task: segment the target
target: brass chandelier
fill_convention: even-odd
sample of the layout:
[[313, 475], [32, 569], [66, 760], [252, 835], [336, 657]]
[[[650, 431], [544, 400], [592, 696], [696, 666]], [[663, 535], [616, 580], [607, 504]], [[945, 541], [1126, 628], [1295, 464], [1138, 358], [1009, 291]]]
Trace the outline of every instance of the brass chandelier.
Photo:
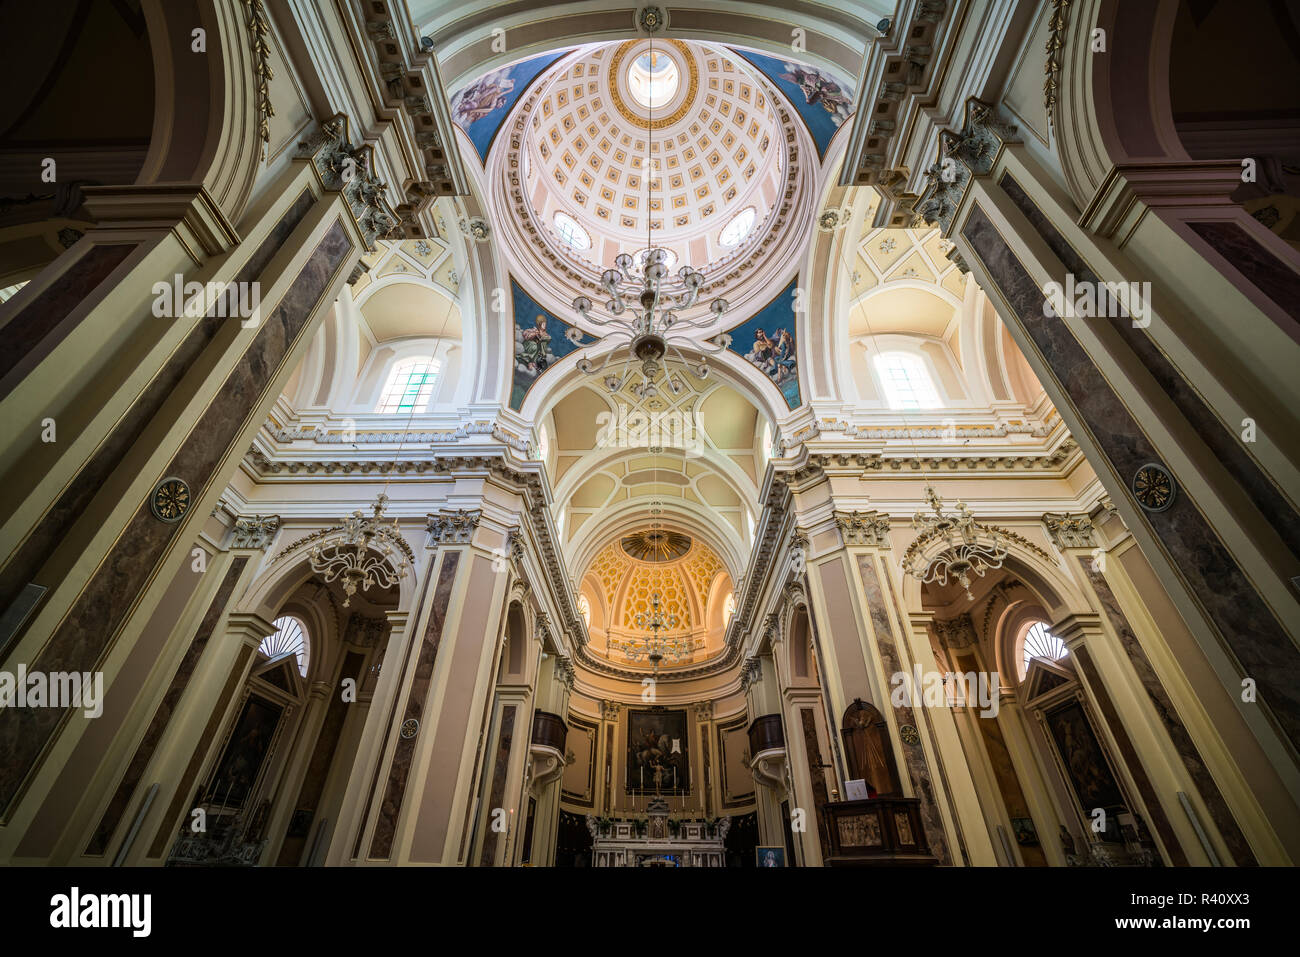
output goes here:
[[959, 500], [953, 513], [944, 510], [941, 499], [928, 482], [924, 494], [934, 515], [918, 512], [913, 515], [912, 527], [921, 531], [907, 551], [902, 563], [904, 571], [922, 583], [947, 584], [950, 578], [955, 579], [964, 589], [968, 599], [975, 599], [971, 590], [971, 575], [983, 577], [987, 571], [1001, 568], [1008, 553], [1001, 531], [977, 522], [966, 504]]

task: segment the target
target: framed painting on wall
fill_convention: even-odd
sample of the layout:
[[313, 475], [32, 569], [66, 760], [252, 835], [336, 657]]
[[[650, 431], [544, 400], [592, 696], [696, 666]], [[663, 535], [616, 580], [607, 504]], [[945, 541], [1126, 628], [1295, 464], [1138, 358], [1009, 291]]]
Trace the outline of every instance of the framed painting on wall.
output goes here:
[[778, 846], [759, 846], [755, 848], [757, 866], [761, 868], [770, 867], [786, 867], [785, 848]]
[[687, 713], [683, 710], [649, 710], [645, 711], [628, 711], [628, 725], [626, 775], [626, 790], [630, 793], [690, 793], [690, 770]]

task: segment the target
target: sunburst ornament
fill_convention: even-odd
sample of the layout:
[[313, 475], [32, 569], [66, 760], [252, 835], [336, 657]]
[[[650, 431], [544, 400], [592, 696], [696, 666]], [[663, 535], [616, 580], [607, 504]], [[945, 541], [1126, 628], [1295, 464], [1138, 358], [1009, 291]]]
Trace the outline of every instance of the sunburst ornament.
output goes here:
[[628, 555], [639, 561], [650, 563], [660, 563], [674, 561], [685, 556], [691, 549], [692, 541], [690, 537], [681, 533], [660, 528], [656, 525], [623, 537], [620, 545]]

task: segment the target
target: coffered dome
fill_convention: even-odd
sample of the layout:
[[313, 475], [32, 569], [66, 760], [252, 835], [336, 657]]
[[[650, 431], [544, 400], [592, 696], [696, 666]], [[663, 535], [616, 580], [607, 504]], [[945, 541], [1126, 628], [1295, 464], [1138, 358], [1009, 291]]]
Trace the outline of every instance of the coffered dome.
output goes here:
[[691, 41], [646, 39], [591, 46], [560, 60], [521, 101], [513, 118], [506, 154], [499, 157], [506, 193], [528, 251], [573, 284], [566, 292], [598, 293], [597, 278], [621, 253], [635, 256], [650, 243], [668, 250], [671, 276], [686, 264], [706, 275], [706, 289], [725, 286], [733, 305], [744, 297], [734, 284], [753, 275], [757, 258], [771, 256], [790, 233], [795, 214], [809, 203], [800, 184], [800, 137], [793, 114], [758, 71], [741, 56], [721, 46]]
[[722, 560], [705, 542], [681, 531], [647, 527], [609, 541], [595, 556], [581, 579], [580, 592], [591, 638], [588, 648], [618, 666], [650, 667], [636, 658], [635, 651], [652, 633], [642, 622], [657, 612], [666, 623], [662, 634], [676, 638], [692, 650], [676, 663], [685, 666], [701, 663], [718, 654], [727, 619], [723, 609], [732, 593], [731, 578]]
[[[763, 230], [781, 193], [783, 168], [779, 122], [768, 96], [744, 65], [719, 48], [675, 40], [667, 42], [631, 41], [592, 49], [552, 80], [529, 115], [523, 161], [526, 198], [541, 227], [580, 257], [602, 267], [617, 254], [646, 246], [648, 227], [656, 242], [697, 267], [742, 253]], [[750, 227], [723, 232], [742, 212], [738, 223]], [[574, 222], [586, 232], [574, 234]], [[651, 178], [647, 184], [647, 153]]]

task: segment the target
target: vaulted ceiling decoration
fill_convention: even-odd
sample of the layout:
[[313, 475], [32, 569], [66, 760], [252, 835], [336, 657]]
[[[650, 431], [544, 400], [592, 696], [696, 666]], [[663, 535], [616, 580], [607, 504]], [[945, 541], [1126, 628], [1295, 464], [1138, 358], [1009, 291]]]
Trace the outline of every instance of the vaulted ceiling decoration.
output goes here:
[[[775, 145], [782, 139], [778, 119], [762, 86], [722, 50], [676, 40], [656, 43], [653, 58], [667, 62], [678, 79], [670, 97], [652, 111], [640, 103], [631, 87], [639, 61], [650, 59], [649, 41], [632, 41], [593, 49], [553, 80], [531, 112], [522, 160], [525, 195], [540, 225], [563, 243], [554, 222], [557, 212], [576, 218], [593, 235], [593, 249], [573, 253], [600, 265], [632, 247], [643, 247], [649, 226], [656, 244], [672, 250], [678, 262], [702, 268], [709, 262], [743, 254], [761, 232], [781, 192], [783, 164]], [[736, 247], [723, 247], [720, 234], [733, 215], [753, 206], [757, 225]], [[646, 154], [649, 147], [652, 190], [647, 200]]]
[[854, 94], [852, 82], [823, 70], [794, 61], [775, 58], [750, 51], [737, 51], [766, 75], [792, 103], [808, 127], [821, 157], [825, 157], [830, 141], [850, 117]]
[[[752, 515], [746, 503], [755, 501], [763, 465], [759, 448], [760, 417], [757, 408], [729, 386], [674, 371], [673, 386], [648, 400], [637, 397], [638, 380], [629, 382], [620, 393], [611, 397], [585, 385], [567, 394], [554, 408], [546, 420], [554, 454], [553, 473], [565, 539], [570, 543], [589, 538], [588, 521], [624, 508], [649, 507], [650, 500], [658, 500], [661, 508], [680, 519], [686, 514], [706, 517], [715, 530], [744, 541]], [[645, 527], [621, 532], [626, 537], [648, 528], [653, 518], [647, 511]], [[687, 529], [679, 529], [682, 535], [698, 538]]]
[[747, 321], [729, 330], [719, 341], [760, 370], [780, 392], [788, 407], [793, 410], [801, 404], [796, 343], [796, 282], [791, 282], [789, 286]]
[[677, 545], [685, 544], [685, 550], [665, 560], [632, 558], [625, 547], [629, 539], [641, 541], [654, 530], [647, 527], [608, 542], [594, 557], [582, 580], [582, 591], [596, 609], [592, 619], [590, 649], [621, 666], [637, 662], [636, 652], [650, 631], [644, 622], [657, 610], [662, 619], [674, 621], [662, 634], [683, 637], [690, 654], [680, 660], [683, 665], [699, 664], [720, 650], [723, 627], [720, 609], [731, 589], [730, 575], [716, 553], [704, 541], [671, 529], [665, 533]]
[[[547, 283], [529, 291], [560, 314], [580, 295], [603, 303], [602, 273], [619, 254], [636, 258], [650, 242], [668, 251], [670, 276], [688, 264], [705, 276], [697, 304], [683, 311], [682, 320], [707, 320], [704, 339], [723, 324], [709, 318], [709, 303], [723, 293], [734, 311], [745, 316], [767, 299], [772, 270], [785, 283], [805, 244], [814, 213], [815, 146], [791, 105], [753, 65], [724, 46], [688, 41], [647, 39], [594, 45], [565, 56], [543, 72], [518, 101], [487, 164], [492, 208], [516, 276], [547, 276]], [[597, 328], [577, 317], [574, 324], [595, 335]]]
[[594, 338], [567, 324], [539, 305], [512, 278], [511, 283], [514, 335], [510, 407], [517, 411], [521, 408], [528, 392], [536, 381], [562, 358], [581, 346], [595, 341]]
[[[944, 239], [939, 228], [874, 228], [869, 226], [880, 199], [874, 193], [864, 217], [866, 226], [856, 244], [850, 279], [852, 303], [881, 286], [897, 283], [928, 283], [941, 286], [959, 299], [964, 295], [967, 277], [948, 257], [953, 248], [952, 241]], [[851, 324], [859, 319], [855, 309], [850, 315]]]
[[450, 104], [453, 120], [469, 136], [482, 162], [486, 160], [498, 130], [518, 98], [535, 78], [563, 54], [558, 51], [517, 62], [485, 74], [452, 94]]

